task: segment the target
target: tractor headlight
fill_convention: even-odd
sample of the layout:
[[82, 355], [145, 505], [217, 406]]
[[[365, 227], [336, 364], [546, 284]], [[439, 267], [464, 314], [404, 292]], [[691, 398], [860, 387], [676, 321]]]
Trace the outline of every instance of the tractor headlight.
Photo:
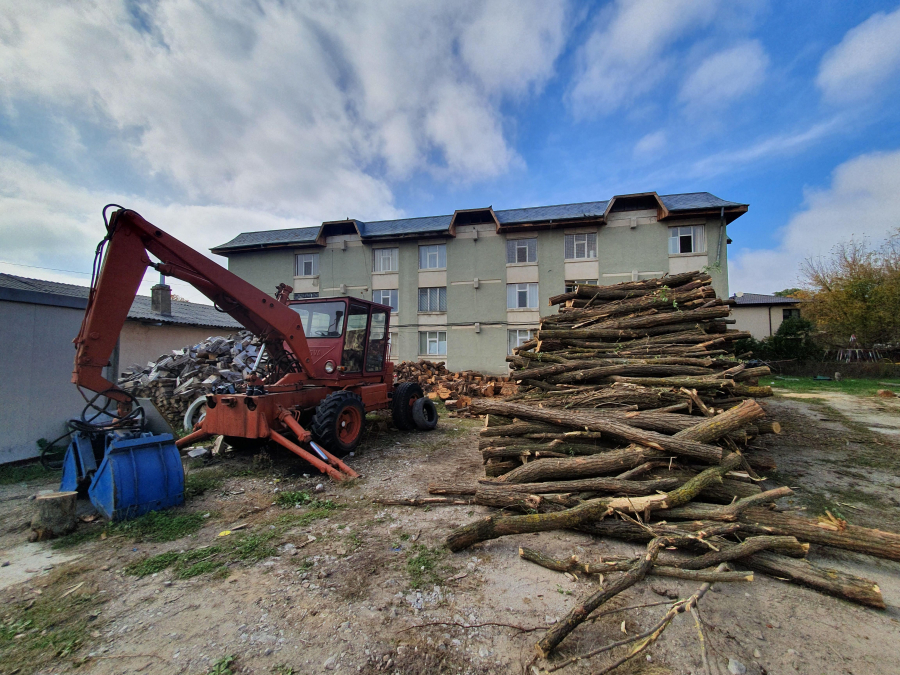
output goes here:
[[334, 362], [329, 360], [325, 362], [324, 368], [325, 372], [329, 374], [333, 373], [335, 370], [335, 364]]

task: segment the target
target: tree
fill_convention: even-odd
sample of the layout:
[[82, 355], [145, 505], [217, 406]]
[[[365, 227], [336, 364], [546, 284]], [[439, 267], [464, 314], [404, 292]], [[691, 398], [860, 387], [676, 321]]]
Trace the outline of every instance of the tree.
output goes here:
[[900, 339], [900, 227], [877, 248], [872, 248], [864, 241], [853, 240], [836, 246], [829, 257], [818, 259], [807, 259], [801, 268], [809, 294], [809, 301], [803, 306], [803, 314], [814, 322], [821, 331], [826, 342], [836, 346], [847, 346], [853, 334], [861, 346], [897, 343]]
[[774, 295], [778, 297], [796, 297], [800, 293], [802, 293], [802, 289], [796, 288], [789, 288], [781, 291], [774, 292]]
[[737, 342], [735, 348], [736, 353], [752, 352], [754, 358], [768, 361], [791, 360], [803, 361], [821, 359], [823, 355], [823, 351], [813, 338], [816, 328], [814, 324], [806, 318], [798, 317], [791, 317], [784, 320], [775, 334], [760, 341], [750, 338]]

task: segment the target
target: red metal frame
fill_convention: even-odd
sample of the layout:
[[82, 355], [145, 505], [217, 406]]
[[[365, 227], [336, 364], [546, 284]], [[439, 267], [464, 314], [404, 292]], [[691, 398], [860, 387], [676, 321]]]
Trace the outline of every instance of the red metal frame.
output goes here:
[[[301, 371], [289, 373], [274, 384], [266, 385], [266, 393], [258, 396], [242, 394], [208, 396], [208, 414], [196, 430], [176, 443], [180, 449], [212, 435], [274, 440], [336, 479], [357, 475], [329, 453], [327, 464], [282, 435], [279, 430], [295, 433], [300, 443], [309, 442], [310, 436], [290, 413], [310, 409], [335, 390], [350, 390], [359, 394], [367, 411], [387, 408], [394, 374], [385, 339], [382, 370], [366, 373], [372, 310], [385, 310], [385, 335], [389, 333], [390, 307], [354, 298], [329, 298], [289, 301], [290, 286], [280, 285], [273, 298], [152, 224], [133, 211], [121, 209], [112, 214], [109, 230], [109, 242], [97, 282], [92, 290], [80, 332], [75, 339], [76, 353], [72, 383], [124, 402], [129, 397], [103, 375], [147, 267], [189, 283], [250, 331], [295, 357]], [[340, 301], [348, 306], [352, 302], [369, 308], [361, 373], [326, 373], [323, 366], [331, 354], [339, 366], [347, 329], [339, 337], [307, 339], [298, 314], [290, 305]], [[161, 262], [153, 263], [148, 254]]]

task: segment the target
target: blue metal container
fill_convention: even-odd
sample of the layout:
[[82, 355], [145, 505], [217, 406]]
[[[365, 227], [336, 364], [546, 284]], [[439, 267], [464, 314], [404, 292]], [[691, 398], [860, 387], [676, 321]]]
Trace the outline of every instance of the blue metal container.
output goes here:
[[93, 505], [104, 515], [114, 521], [131, 519], [152, 511], [165, 509], [182, 504], [184, 500], [184, 472], [179, 451], [175, 446], [172, 434], [146, 435], [138, 438], [124, 439], [110, 435], [105, 456], [92, 481], [88, 494]]

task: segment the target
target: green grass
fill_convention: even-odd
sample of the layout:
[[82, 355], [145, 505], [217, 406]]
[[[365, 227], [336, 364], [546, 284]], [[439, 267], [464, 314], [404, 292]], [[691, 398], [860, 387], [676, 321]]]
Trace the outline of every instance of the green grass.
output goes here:
[[45, 469], [38, 461], [33, 463], [25, 464], [8, 465], [0, 466], [0, 485], [7, 485], [41, 481], [58, 480], [61, 475], [61, 471], [53, 471]]
[[234, 671], [230, 668], [235, 663], [236, 657], [232, 655], [226, 655], [214, 663], [211, 669], [205, 675], [234, 675]]
[[406, 569], [410, 579], [411, 587], [416, 588], [421, 588], [428, 585], [436, 585], [442, 583], [442, 577], [437, 573], [440, 561], [447, 552], [442, 548], [430, 548], [421, 544], [415, 544], [407, 554]]
[[275, 498], [275, 503], [283, 508], [290, 508], [311, 503], [314, 498], [306, 491], [280, 491]]
[[[896, 383], [896, 387], [880, 384], [878, 380], [864, 379], [843, 379], [839, 381], [816, 380], [811, 377], [786, 377], [777, 376], [768, 378], [760, 378], [760, 385], [771, 385], [776, 388], [786, 389], [796, 393], [840, 393], [861, 396], [874, 396], [879, 389], [887, 389], [900, 394], [900, 383]], [[883, 382], [894, 382], [886, 378]], [[839, 368], [838, 364], [834, 365]]]
[[202, 526], [205, 520], [202, 513], [174, 513], [170, 511], [153, 511], [133, 520], [110, 524], [107, 529], [109, 534], [121, 534], [135, 541], [145, 541], [158, 543], [170, 541], [182, 538], [199, 530]]
[[208, 468], [193, 470], [189, 471], [185, 478], [185, 498], [189, 500], [202, 495], [207, 492], [217, 489], [221, 486], [227, 476], [224, 471], [217, 467]]
[[36, 672], [61, 659], [71, 657], [89, 641], [89, 631], [105, 596], [96, 593], [88, 584], [64, 597], [61, 597], [79, 583], [83, 570], [70, 567], [62, 572], [41, 594], [6, 604], [0, 617], [0, 662], [3, 672]]

